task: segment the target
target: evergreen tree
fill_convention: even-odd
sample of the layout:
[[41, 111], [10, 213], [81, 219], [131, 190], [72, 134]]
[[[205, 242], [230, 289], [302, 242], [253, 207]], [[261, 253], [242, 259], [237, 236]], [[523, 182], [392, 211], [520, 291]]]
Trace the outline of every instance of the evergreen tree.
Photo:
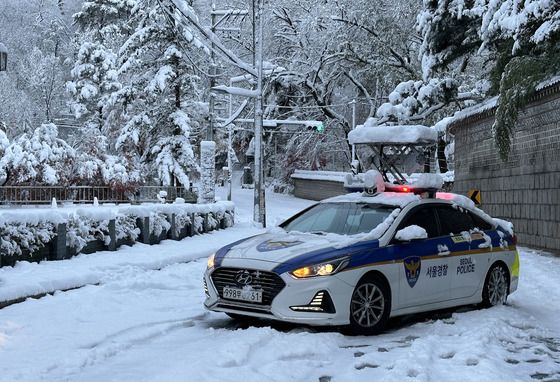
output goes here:
[[126, 121], [117, 138], [117, 148], [123, 155], [136, 158], [147, 165], [158, 177], [163, 184], [182, 185], [189, 186], [189, 172], [198, 170], [190, 140], [191, 129], [201, 123], [203, 116], [198, 113], [202, 93], [199, 88], [200, 78], [194, 74], [194, 69], [187, 55], [195, 55], [194, 51], [183, 51], [182, 47], [183, 39], [177, 34], [181, 27], [171, 28], [164, 12], [156, 0], [140, 0], [134, 9], [128, 25], [135, 30], [124, 43], [119, 53], [119, 72], [124, 84], [123, 88], [115, 94], [115, 99], [121, 106], [122, 118]]

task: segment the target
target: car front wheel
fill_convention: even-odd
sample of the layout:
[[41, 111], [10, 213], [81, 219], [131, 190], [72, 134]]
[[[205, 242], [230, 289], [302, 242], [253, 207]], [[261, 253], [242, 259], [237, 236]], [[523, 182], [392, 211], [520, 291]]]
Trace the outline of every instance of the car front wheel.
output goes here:
[[389, 318], [391, 306], [390, 290], [386, 283], [382, 278], [375, 276], [367, 276], [361, 280], [355, 288], [350, 303], [350, 328], [353, 333], [366, 335], [378, 333], [384, 328]]
[[488, 272], [483, 290], [483, 300], [482, 305], [485, 307], [490, 307], [504, 304], [507, 300], [509, 288], [508, 270], [502, 264], [496, 264]]

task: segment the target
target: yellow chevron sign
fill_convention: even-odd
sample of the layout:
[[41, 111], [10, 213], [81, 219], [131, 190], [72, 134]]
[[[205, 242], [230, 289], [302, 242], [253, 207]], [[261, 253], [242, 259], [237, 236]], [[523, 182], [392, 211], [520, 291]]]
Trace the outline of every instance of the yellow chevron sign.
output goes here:
[[480, 190], [469, 190], [467, 194], [470, 199], [477, 205], [480, 205], [481, 203], [481, 194]]

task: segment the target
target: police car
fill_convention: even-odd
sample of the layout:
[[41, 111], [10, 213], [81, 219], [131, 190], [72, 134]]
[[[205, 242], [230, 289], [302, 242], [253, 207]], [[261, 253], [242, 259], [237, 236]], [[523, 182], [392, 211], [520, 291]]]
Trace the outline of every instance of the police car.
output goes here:
[[509, 295], [517, 289], [519, 273], [519, 258], [516, 248], [516, 239], [508, 223], [488, 216], [464, 196], [405, 186], [389, 186], [373, 195], [358, 192], [324, 200], [302, 211], [267, 233], [244, 239], [222, 248], [209, 258], [204, 278], [205, 306], [209, 310], [226, 313], [233, 317], [249, 316], [304, 324], [348, 326], [357, 333], [370, 334], [382, 329], [390, 317], [469, 304], [481, 304], [487, 307], [503, 304]]

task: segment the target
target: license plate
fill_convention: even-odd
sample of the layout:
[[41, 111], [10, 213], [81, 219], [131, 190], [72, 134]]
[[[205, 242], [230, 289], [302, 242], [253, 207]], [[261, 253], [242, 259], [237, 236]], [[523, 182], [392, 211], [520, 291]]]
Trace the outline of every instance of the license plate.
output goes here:
[[231, 299], [252, 302], [258, 302], [258, 303], [262, 302], [262, 291], [258, 290], [244, 290], [239, 288], [223, 287], [223, 298], [227, 299]]

